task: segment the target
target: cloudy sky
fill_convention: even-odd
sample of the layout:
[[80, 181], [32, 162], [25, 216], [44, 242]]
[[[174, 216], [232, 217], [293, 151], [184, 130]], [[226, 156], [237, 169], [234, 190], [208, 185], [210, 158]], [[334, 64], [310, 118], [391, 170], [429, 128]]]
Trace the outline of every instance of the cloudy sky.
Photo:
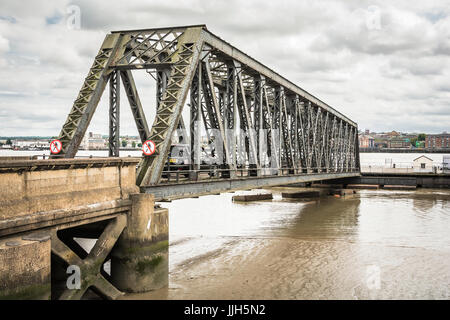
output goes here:
[[[111, 30], [132, 29], [194, 24], [206, 24], [208, 29], [329, 104], [358, 123], [360, 129], [379, 131], [393, 130], [436, 133], [450, 130], [450, 5], [448, 1], [394, 1], [331, 1], [327, 0], [303, 1], [234, 0], [230, 1], [198, 0], [185, 1], [89, 0], [74, 1], [56, 0], [34, 1], [0, 0], [0, 136], [15, 135], [58, 135], [67, 115], [105, 35]], [[155, 104], [153, 79], [142, 70], [134, 73], [150, 125], [153, 119]], [[90, 126], [89, 131], [107, 133], [107, 95], [105, 95]], [[138, 135], [125, 97], [122, 101], [121, 134]], [[78, 10], [80, 20], [74, 20]]]

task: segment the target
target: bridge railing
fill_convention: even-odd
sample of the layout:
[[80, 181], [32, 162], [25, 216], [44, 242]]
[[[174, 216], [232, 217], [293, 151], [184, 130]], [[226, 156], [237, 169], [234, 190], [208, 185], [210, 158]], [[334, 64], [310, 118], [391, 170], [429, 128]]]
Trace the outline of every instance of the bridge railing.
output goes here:
[[239, 179], [239, 178], [264, 177], [294, 175], [309, 175], [323, 173], [358, 173], [360, 169], [355, 167], [351, 168], [344, 168], [332, 169], [324, 167], [298, 168], [290, 167], [292, 168], [259, 168], [261, 169], [250, 168], [224, 169], [216, 167], [210, 167], [210, 168], [194, 170], [166, 170], [162, 172], [162, 177], [161, 182], [166, 183], [181, 183], [190, 181], [203, 180], [223, 179], [225, 177]]

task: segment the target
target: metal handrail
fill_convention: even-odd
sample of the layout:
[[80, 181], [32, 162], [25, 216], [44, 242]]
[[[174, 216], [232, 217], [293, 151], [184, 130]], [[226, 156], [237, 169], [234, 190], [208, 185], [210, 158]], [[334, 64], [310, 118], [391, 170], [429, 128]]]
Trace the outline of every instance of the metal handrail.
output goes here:
[[[325, 172], [330, 173], [360, 173], [359, 168], [354, 167], [333, 169], [322, 167], [298, 168], [288, 167], [278, 168], [274, 167], [264, 168], [239, 168], [233, 169], [212, 167], [214, 168], [203, 169], [181, 170], [166, 170], [162, 172], [164, 179], [169, 182], [172, 180], [172, 176], [175, 175], [174, 179], [175, 183], [180, 181], [180, 175], [195, 175], [194, 181], [198, 179], [198, 175], [202, 173], [208, 173], [209, 179], [220, 178], [218, 173], [227, 172], [235, 172], [237, 177], [256, 177], [250, 174], [259, 171], [263, 170], [272, 171], [270, 170], [278, 171], [277, 174], [263, 174], [260, 176], [279, 176], [297, 174], [304, 174], [311, 175]], [[188, 180], [192, 180], [189, 176]], [[204, 181], [208, 179], [200, 179]]]

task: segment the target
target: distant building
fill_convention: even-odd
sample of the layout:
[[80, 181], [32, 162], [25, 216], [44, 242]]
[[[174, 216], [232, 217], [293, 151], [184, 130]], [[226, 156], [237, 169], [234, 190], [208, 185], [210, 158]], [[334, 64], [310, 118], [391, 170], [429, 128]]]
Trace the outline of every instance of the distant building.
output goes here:
[[134, 148], [140, 148], [138, 147], [137, 147], [140, 142], [141, 144], [141, 140], [138, 138], [129, 138], [127, 141], [127, 146], [128, 148], [133, 147], [133, 143], [134, 144]]
[[413, 164], [414, 172], [433, 172], [433, 160], [423, 155], [413, 160]]
[[361, 135], [363, 136], [359, 136], [359, 147], [362, 148], [374, 148], [375, 146], [375, 139], [372, 137], [368, 135]]
[[410, 148], [411, 146], [410, 141], [408, 138], [398, 137], [393, 137], [388, 140], [388, 147], [391, 148]]
[[388, 136], [392, 138], [393, 137], [397, 137], [401, 135], [399, 132], [395, 131], [390, 131], [392, 132], [387, 133], [387, 137]]
[[385, 140], [375, 140], [374, 144], [375, 146], [375, 148], [380, 148], [378, 149], [384, 148], [388, 148], [388, 142]]
[[370, 130], [369, 129], [365, 129], [365, 135], [369, 135], [370, 134]]
[[105, 149], [106, 147], [106, 141], [102, 136], [101, 134], [95, 134], [91, 132], [87, 133], [89, 134], [86, 134], [82, 141], [80, 145], [80, 149], [89, 150], [101, 149]]
[[441, 134], [429, 134], [426, 136], [425, 143], [425, 147], [428, 148], [450, 148], [450, 134], [444, 132]]

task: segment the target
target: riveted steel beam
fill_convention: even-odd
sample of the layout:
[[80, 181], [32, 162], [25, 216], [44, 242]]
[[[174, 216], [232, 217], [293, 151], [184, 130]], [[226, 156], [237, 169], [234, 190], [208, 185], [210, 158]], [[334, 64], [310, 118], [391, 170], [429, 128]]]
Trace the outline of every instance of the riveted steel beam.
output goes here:
[[120, 82], [119, 71], [113, 71], [110, 75], [109, 84], [110, 82], [109, 119], [109, 145], [108, 143], [109, 155], [111, 157], [119, 157], [120, 143]]

